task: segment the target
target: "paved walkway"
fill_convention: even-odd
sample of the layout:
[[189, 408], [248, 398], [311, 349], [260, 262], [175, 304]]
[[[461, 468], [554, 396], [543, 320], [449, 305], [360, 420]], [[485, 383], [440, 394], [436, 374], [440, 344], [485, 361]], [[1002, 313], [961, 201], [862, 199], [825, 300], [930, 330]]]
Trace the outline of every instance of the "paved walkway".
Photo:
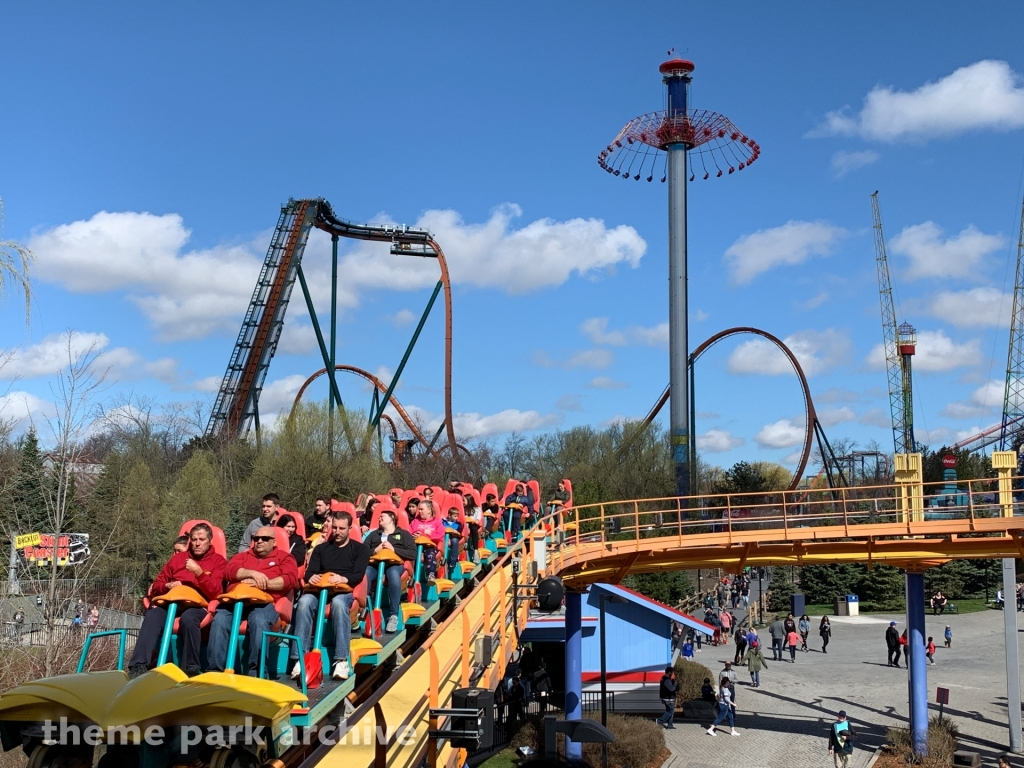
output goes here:
[[[704, 731], [711, 722], [677, 722], [675, 730], [665, 732], [672, 755], [665, 768], [826, 768], [833, 764], [827, 753], [827, 731], [838, 710], [845, 708], [859, 737], [853, 767], [864, 768], [877, 746], [885, 742], [885, 729], [891, 725], [907, 725], [908, 681], [906, 670], [887, 667], [884, 633], [889, 620], [896, 620], [902, 632], [904, 616], [832, 617], [833, 633], [827, 656], [813, 643], [811, 652], [797, 654], [796, 663], [768, 661], [768, 670], [761, 672], [761, 688], [751, 689], [745, 668], [739, 669], [737, 729], [742, 735], [733, 738], [724, 731], [713, 737]], [[937, 639], [936, 665], [928, 668], [928, 695], [933, 702], [937, 685], [950, 689], [950, 703], [944, 710], [962, 728], [961, 748], [980, 751], [985, 766], [995, 766], [995, 757], [1008, 747], [1002, 612], [991, 610], [962, 616], [927, 617], [927, 633]], [[696, 659], [717, 674], [726, 660], [732, 660], [733, 645], [721, 647], [705, 646]], [[954, 633], [953, 649], [942, 648], [942, 633], [948, 622]], [[1024, 766], [1024, 755], [1013, 763]]]

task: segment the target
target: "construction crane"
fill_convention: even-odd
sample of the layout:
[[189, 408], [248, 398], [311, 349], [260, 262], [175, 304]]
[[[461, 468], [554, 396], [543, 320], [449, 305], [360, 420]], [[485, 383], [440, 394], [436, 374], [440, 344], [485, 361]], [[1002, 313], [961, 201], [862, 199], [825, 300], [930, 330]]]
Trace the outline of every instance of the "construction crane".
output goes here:
[[1009, 343], [1003, 411], [999, 442], [1001, 450], [1011, 450], [1024, 418], [1024, 200], [1022, 200], [1022, 211], [1019, 235], [1014, 294]]
[[895, 453], [913, 453], [916, 449], [913, 428], [912, 376], [911, 359], [916, 349], [916, 331], [908, 323], [904, 323], [897, 329], [895, 311], [888, 262], [877, 191], [871, 195], [876, 260], [882, 317], [883, 337], [894, 439]]

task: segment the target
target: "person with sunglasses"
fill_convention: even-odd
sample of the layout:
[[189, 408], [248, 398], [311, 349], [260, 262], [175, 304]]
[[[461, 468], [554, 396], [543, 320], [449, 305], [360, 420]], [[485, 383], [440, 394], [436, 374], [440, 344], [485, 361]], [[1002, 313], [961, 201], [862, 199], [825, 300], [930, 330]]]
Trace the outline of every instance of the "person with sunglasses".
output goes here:
[[[252, 548], [246, 552], [235, 555], [227, 564], [228, 593], [237, 584], [251, 585], [268, 594], [275, 602], [247, 605], [242, 614], [246, 621], [250, 650], [248, 664], [248, 674], [255, 677], [258, 673], [263, 634], [274, 626], [280, 618], [275, 606], [276, 601], [296, 588], [299, 583], [296, 562], [291, 554], [278, 548], [274, 528], [267, 526], [259, 529], [252, 537]], [[224, 671], [233, 619], [233, 608], [229, 605], [217, 608], [211, 625], [208, 648], [208, 671]]]

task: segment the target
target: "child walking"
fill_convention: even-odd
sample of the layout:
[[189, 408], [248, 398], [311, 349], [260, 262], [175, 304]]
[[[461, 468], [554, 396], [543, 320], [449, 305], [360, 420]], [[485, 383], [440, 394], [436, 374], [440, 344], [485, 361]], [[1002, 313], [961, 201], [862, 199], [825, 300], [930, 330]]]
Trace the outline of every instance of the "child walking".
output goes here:
[[795, 658], [798, 646], [802, 640], [796, 631], [790, 631], [787, 635], [787, 641], [791, 659], [791, 663], [795, 663]]
[[936, 648], [932, 637], [928, 637], [927, 645], [926, 650], [926, 656], [932, 666], [935, 664], [934, 658], [933, 658]]
[[944, 643], [946, 648], [951, 648], [952, 638], [952, 631], [950, 625], [946, 625], [944, 632]]

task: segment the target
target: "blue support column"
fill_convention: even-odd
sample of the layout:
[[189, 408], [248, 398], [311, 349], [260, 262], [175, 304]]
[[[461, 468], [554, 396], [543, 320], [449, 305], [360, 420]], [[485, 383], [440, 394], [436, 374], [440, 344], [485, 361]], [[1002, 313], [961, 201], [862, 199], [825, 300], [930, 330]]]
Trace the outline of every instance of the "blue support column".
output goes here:
[[[578, 720], [582, 718], [582, 592], [568, 591], [565, 597], [565, 720]], [[566, 758], [571, 759], [582, 759], [582, 743], [576, 743], [566, 739]]]
[[905, 575], [908, 639], [906, 649], [909, 659], [910, 722], [914, 753], [921, 756], [927, 755], [928, 705], [927, 664], [925, 654], [926, 631], [925, 624], [925, 598], [923, 573], [913, 573], [908, 571]]

